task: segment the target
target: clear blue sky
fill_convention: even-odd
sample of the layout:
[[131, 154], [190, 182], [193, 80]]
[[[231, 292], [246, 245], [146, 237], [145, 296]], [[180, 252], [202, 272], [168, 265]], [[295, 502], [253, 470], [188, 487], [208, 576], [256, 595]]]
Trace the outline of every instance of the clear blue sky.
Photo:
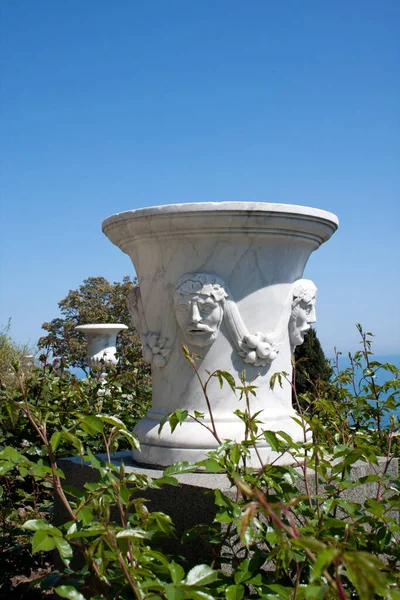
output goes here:
[[113, 281], [134, 273], [129, 259], [101, 233], [101, 220], [115, 212], [153, 205], [182, 202], [241, 200], [302, 204], [329, 210], [339, 216], [340, 228], [330, 241], [311, 256], [306, 273], [319, 286], [317, 332], [328, 355], [336, 344], [343, 352], [357, 347], [356, 321], [376, 334], [376, 350], [381, 353], [400, 353], [399, 215], [400, 185], [400, 1], [343, 0], [324, 2], [317, 0], [192, 0], [68, 0], [5, 0], [1, 4], [2, 17], [1, 66], [2, 121], [0, 325], [12, 317], [14, 335], [19, 341], [38, 340], [42, 322], [58, 316], [57, 302], [89, 276], [102, 275]]

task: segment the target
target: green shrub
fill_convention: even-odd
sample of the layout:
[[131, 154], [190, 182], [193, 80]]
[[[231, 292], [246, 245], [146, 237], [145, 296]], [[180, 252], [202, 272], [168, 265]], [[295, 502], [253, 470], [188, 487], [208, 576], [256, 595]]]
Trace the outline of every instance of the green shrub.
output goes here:
[[27, 375], [31, 373], [35, 365], [34, 355], [34, 350], [29, 344], [19, 344], [12, 338], [11, 331], [11, 319], [6, 326], [0, 329], [0, 368], [1, 380], [3, 384], [10, 389], [14, 389], [18, 387], [19, 381], [15, 373], [15, 366], [18, 365], [20, 371]]
[[[132, 419], [128, 424], [120, 417], [122, 389], [110, 377], [104, 387], [94, 381], [62, 380], [53, 369], [45, 365], [34, 381], [21, 377], [19, 393], [3, 393], [1, 420], [22, 419], [30, 447], [6, 445], [0, 454], [0, 471], [5, 489], [11, 485], [23, 490], [24, 482], [33, 480], [36, 487], [54, 489], [69, 516], [67, 522], [55, 528], [49, 515], [22, 492], [20, 505], [30, 506], [36, 513], [18, 518], [18, 510], [7, 517], [24, 531], [32, 533], [32, 553], [57, 550], [66, 567], [64, 573], [56, 572], [42, 581], [42, 588], [53, 587], [59, 596], [76, 600], [151, 598], [171, 600], [191, 598], [200, 600], [253, 598], [310, 600], [383, 598], [399, 600], [400, 527], [397, 519], [400, 506], [400, 482], [390, 477], [390, 463], [399, 453], [395, 412], [399, 406], [399, 373], [393, 365], [381, 365], [373, 360], [369, 335], [360, 330], [363, 349], [353, 357], [350, 369], [335, 373], [334, 380], [303, 394], [301, 404], [306, 406], [299, 418], [312, 436], [302, 443], [294, 443], [286, 433], [261, 430], [251, 407], [251, 399], [257, 392], [256, 381], [248, 383], [243, 373], [237, 383], [230, 374], [217, 370], [202, 382], [197, 367], [198, 358], [183, 350], [199, 379], [212, 418], [212, 399], [208, 395], [208, 382], [217, 377], [221, 385], [228, 385], [241, 404], [237, 414], [245, 424], [245, 439], [240, 442], [221, 440], [211, 418], [210, 432], [219, 444], [206, 460], [194, 465], [180, 463], [165, 470], [163, 477], [154, 480], [139, 474], [125, 472], [124, 465], [113, 465], [110, 455], [121, 438], [137, 448], [139, 442], [131, 432]], [[225, 473], [236, 493], [235, 499], [215, 490], [217, 513], [214, 525], [196, 528], [187, 535], [208, 537], [214, 548], [201, 565], [188, 569], [183, 558], [169, 556], [160, 551], [160, 538], [173, 535], [173, 524], [167, 515], [149, 510], [143, 497], [145, 489], [177, 484], [175, 473], [194, 471], [198, 466], [209, 472]], [[99, 484], [87, 483], [82, 490], [65, 486], [57, 458], [70, 450], [90, 460], [99, 475]], [[258, 440], [266, 440], [276, 452], [292, 454], [293, 466], [261, 465], [251, 470], [248, 466], [249, 449], [256, 449]], [[173, 429], [189, 418], [203, 422], [203, 416], [179, 409], [170, 414], [161, 425]], [[346, 490], [360, 491], [370, 483], [376, 484], [376, 495], [357, 502], [345, 498]], [[391, 380], [378, 387], [374, 375], [378, 369], [391, 373]], [[75, 569], [71, 561], [75, 548], [84, 558], [84, 568]], [[47, 408], [36, 401], [38, 384], [49, 400]], [[354, 477], [355, 465], [366, 464], [370, 475]], [[355, 386], [355, 364], [364, 371], [360, 386]], [[92, 450], [104, 447], [108, 459], [100, 461]], [[270, 385], [279, 385], [286, 374], [277, 372]], [[37, 443], [28, 431], [28, 423], [39, 437]], [[118, 519], [111, 518], [111, 506], [117, 506]], [[74, 410], [63, 411], [63, 401]], [[227, 569], [227, 547], [231, 552]]]

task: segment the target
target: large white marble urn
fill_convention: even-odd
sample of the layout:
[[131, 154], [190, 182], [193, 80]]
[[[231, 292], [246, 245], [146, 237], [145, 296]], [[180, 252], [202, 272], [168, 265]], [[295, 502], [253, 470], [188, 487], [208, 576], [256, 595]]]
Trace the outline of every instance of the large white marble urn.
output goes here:
[[[159, 423], [165, 414], [180, 408], [205, 413], [204, 423], [210, 425], [206, 402], [196, 374], [182, 352], [183, 345], [204, 358], [198, 363], [201, 376], [205, 381], [208, 372], [220, 369], [230, 373], [237, 379], [244, 370], [248, 381], [257, 375], [257, 397], [252, 402], [252, 412], [262, 411], [259, 416], [265, 430], [286, 431], [296, 440], [303, 440], [304, 433], [292, 406], [290, 385], [286, 381], [270, 390], [270, 378], [276, 372], [291, 373], [291, 355], [295, 346], [302, 343], [305, 333], [315, 319], [316, 286], [309, 280], [302, 279], [304, 268], [311, 253], [328, 240], [338, 227], [337, 216], [324, 211], [301, 206], [261, 203], [225, 202], [221, 203], [198, 203], [160, 206], [124, 212], [110, 217], [103, 222], [103, 230], [107, 237], [132, 259], [140, 283], [131, 290], [129, 305], [134, 324], [142, 338], [144, 358], [152, 364], [153, 398], [151, 411], [136, 425], [135, 432], [141, 441], [142, 453], [134, 453], [134, 459], [144, 464], [164, 466], [180, 460], [199, 461], [218, 445], [211, 433], [200, 424], [188, 419], [171, 434], [169, 425], [158, 434]], [[217, 379], [213, 377], [207, 389], [219, 438], [243, 440], [245, 426], [234, 413], [237, 409], [244, 410], [244, 400], [239, 401], [227, 384], [221, 388]], [[266, 441], [261, 441], [257, 450], [266, 463], [277, 458]]]

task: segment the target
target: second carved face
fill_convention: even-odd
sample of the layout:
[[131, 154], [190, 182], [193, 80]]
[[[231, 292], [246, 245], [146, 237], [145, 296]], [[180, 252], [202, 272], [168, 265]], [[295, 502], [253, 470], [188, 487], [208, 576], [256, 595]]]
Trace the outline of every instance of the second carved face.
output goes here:
[[303, 279], [295, 282], [293, 290], [293, 301], [291, 315], [289, 323], [289, 333], [291, 345], [293, 348], [302, 344], [306, 333], [310, 328], [312, 323], [316, 323], [316, 309], [315, 311], [317, 289], [314, 283], [310, 280]]

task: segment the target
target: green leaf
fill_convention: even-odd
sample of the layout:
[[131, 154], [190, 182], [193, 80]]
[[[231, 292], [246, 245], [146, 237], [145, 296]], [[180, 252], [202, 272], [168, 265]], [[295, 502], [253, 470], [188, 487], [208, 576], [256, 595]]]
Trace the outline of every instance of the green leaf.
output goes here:
[[3, 462], [4, 463], [0, 464], [0, 476], [3, 476], [7, 474], [7, 473], [15, 468], [15, 465], [12, 463], [11, 462], [7, 463]]
[[236, 570], [234, 574], [234, 580], [237, 585], [248, 580], [252, 578], [253, 572], [251, 568], [251, 562], [250, 558], [245, 558], [239, 565]]
[[220, 507], [226, 509], [225, 511], [229, 517], [229, 521], [220, 520], [221, 515], [218, 513], [216, 519], [219, 522], [228, 522], [236, 518], [240, 518], [242, 513], [241, 509], [238, 504], [229, 499], [229, 498], [218, 489], [214, 491], [215, 499], [215, 504]]
[[22, 454], [16, 451], [13, 447], [9, 446], [6, 446], [0, 453], [0, 459], [9, 460], [13, 462], [14, 464], [18, 464], [20, 462], [26, 462], [26, 457]]
[[123, 421], [117, 417], [108, 415], [100, 414], [96, 414], [97, 418], [101, 420], [102, 422], [106, 423], [115, 427], [119, 430], [127, 430], [127, 428]]
[[51, 468], [44, 465], [39, 461], [38, 463], [32, 463], [30, 467], [30, 473], [36, 477], [41, 479], [42, 478], [51, 473]]
[[174, 562], [176, 561], [172, 561], [168, 566], [169, 570], [171, 574], [171, 578], [174, 584], [176, 584], [180, 583], [183, 579], [185, 575], [184, 569], [178, 564]]
[[105, 533], [105, 528], [101, 523], [97, 523], [92, 527], [83, 529], [75, 531], [68, 535], [68, 539], [84, 538], [91, 537], [96, 537]]
[[229, 372], [225, 371], [218, 370], [212, 375], [218, 378], [220, 385], [221, 389], [223, 385], [223, 380], [225, 380], [228, 384], [234, 393], [236, 393], [236, 383], [234, 377]]
[[32, 541], [32, 553], [52, 551], [55, 547], [55, 538], [48, 533], [47, 531], [43, 530], [39, 530], [35, 532]]
[[119, 490], [119, 494], [121, 499], [124, 504], [128, 504], [130, 500], [130, 495], [131, 497], [132, 491], [128, 487], [121, 485]]
[[54, 536], [62, 537], [62, 534], [60, 530], [44, 520], [38, 519], [27, 520], [22, 526], [22, 529], [33, 531], [44, 531]]
[[244, 586], [240, 585], [231, 585], [225, 590], [226, 600], [240, 600], [243, 598], [244, 594]]
[[376, 540], [381, 550], [383, 550], [385, 546], [390, 545], [393, 539], [391, 531], [384, 526], [382, 526], [377, 530], [376, 535]]
[[304, 600], [325, 600], [328, 587], [325, 583], [324, 585], [308, 585], [301, 587], [299, 591], [304, 593]]
[[265, 439], [273, 451], [274, 450], [275, 452], [279, 452], [281, 444], [281, 443], [278, 439], [275, 432], [271, 431], [264, 431], [263, 434]]
[[359, 596], [363, 600], [374, 600], [377, 592], [381, 593], [382, 588], [386, 588], [386, 575], [380, 570], [385, 568], [385, 565], [376, 557], [366, 552], [348, 552], [343, 555], [346, 562], [347, 575], [355, 587]]
[[56, 451], [59, 444], [61, 440], [63, 432], [61, 431], [57, 431], [53, 433], [50, 440], [50, 444], [54, 452], [55, 451]]
[[73, 551], [71, 546], [70, 545], [65, 539], [56, 537], [54, 539], [55, 545], [65, 565], [68, 567], [71, 559], [73, 555]]
[[174, 526], [171, 517], [161, 512], [155, 511], [151, 512], [148, 518], [149, 520], [149, 530], [153, 525], [156, 525], [157, 530], [162, 532], [169, 536], [173, 536], [174, 530]]
[[102, 420], [98, 417], [93, 415], [88, 415], [81, 420], [79, 424], [82, 429], [87, 433], [91, 435], [94, 435], [98, 433], [102, 433], [104, 428], [104, 424]]
[[76, 449], [80, 455], [84, 455], [84, 449], [83, 445], [77, 436], [68, 431], [63, 431], [62, 430], [61, 435], [63, 439], [70, 442]]
[[356, 504], [357, 503], [350, 502], [341, 498], [338, 498], [335, 503], [345, 511], [352, 517], [361, 516], [360, 505]]
[[78, 520], [83, 523], [84, 526], [90, 525], [93, 521], [93, 514], [91, 510], [87, 507], [84, 507], [79, 511], [78, 516]]
[[[271, 584], [264, 588], [263, 589], [263, 596], [269, 600], [288, 600], [292, 596], [293, 588], [286, 587], [279, 584]], [[264, 595], [267, 592], [271, 592], [271, 594]]]
[[292, 439], [290, 435], [285, 432], [280, 430], [276, 433], [288, 443], [289, 447], [297, 449], [298, 448], [298, 444], [295, 443]]
[[79, 592], [77, 591], [75, 587], [68, 585], [63, 585], [55, 588], [55, 592], [60, 596], [69, 600], [86, 600], [84, 596]]
[[196, 466], [193, 465], [186, 461], [181, 462], [175, 463], [166, 468], [163, 473], [165, 477], [166, 476], [184, 473], [190, 473], [196, 471]]
[[248, 548], [252, 545], [255, 539], [255, 532], [251, 525], [250, 520], [250, 513], [247, 511], [243, 513], [243, 519], [237, 519], [237, 527], [239, 531], [240, 541]]
[[194, 567], [190, 570], [184, 582], [186, 585], [190, 586], [197, 585], [195, 586], [203, 585], [207, 585], [217, 580], [220, 574], [207, 565], [203, 564]]
[[159, 478], [154, 480], [154, 482], [158, 485], [167, 485], [178, 486], [180, 485], [179, 481], [175, 478], [171, 476], [163, 476]]
[[384, 514], [385, 510], [385, 506], [382, 502], [378, 502], [378, 501], [372, 498], [366, 500], [365, 505], [365, 509], [366, 507], [367, 511], [378, 517], [380, 517]]
[[178, 425], [183, 423], [186, 419], [188, 415], [189, 414], [187, 410], [177, 409], [175, 411], [169, 414], [168, 418], [169, 426], [170, 424], [171, 433], [173, 433]]
[[183, 423], [187, 417], [188, 416], [188, 412], [187, 410], [177, 409], [175, 410], [175, 414], [179, 422], [179, 423]]
[[[88, 449], [87, 447], [87, 454], [88, 460], [89, 460], [92, 467], [100, 470], [101, 469], [105, 469], [106, 467], [106, 463], [101, 459], [93, 454], [89, 447]], [[95, 484], [96, 486], [97, 488], [97, 484]]]
[[165, 584], [164, 587], [165, 593], [167, 600], [184, 600], [186, 596], [185, 597], [185, 592], [183, 588], [181, 587], [176, 587], [174, 583], [169, 583], [171, 584]]
[[370, 483], [374, 482], [378, 482], [382, 481], [382, 476], [373, 474], [369, 474], [371, 475], [364, 476], [359, 478], [359, 482], [362, 484]]
[[231, 449], [230, 454], [230, 459], [234, 464], [238, 464], [241, 456], [239, 447], [237, 444]]
[[216, 473], [225, 471], [224, 467], [221, 466], [216, 459], [212, 458], [209, 458], [202, 461], [199, 461], [197, 464], [198, 467], [204, 467], [206, 472]]
[[215, 600], [215, 596], [213, 596], [210, 594], [203, 591], [198, 590], [188, 587], [184, 586], [185, 592], [185, 598], [192, 600]]
[[167, 422], [169, 419], [171, 413], [168, 413], [164, 415], [164, 416], [160, 421], [158, 429], [158, 435], [160, 436], [161, 433], [164, 426]]
[[150, 532], [138, 529], [127, 529], [120, 531], [116, 534], [116, 538], [118, 539], [122, 539], [126, 538], [131, 539], [149, 539], [152, 537], [153, 533], [154, 532]]
[[312, 568], [311, 577], [310, 581], [313, 582], [319, 578], [324, 570], [328, 568], [329, 566], [336, 558], [340, 553], [339, 549], [335, 548], [326, 548], [318, 552], [317, 557], [317, 561], [313, 564]]
[[312, 537], [307, 537], [306, 536], [299, 538], [292, 540], [293, 545], [302, 548], [306, 548], [310, 549], [315, 552], [319, 552], [325, 549], [326, 545], [322, 542]]
[[139, 440], [137, 436], [131, 432], [126, 430], [121, 430], [120, 433], [122, 435], [130, 442], [132, 448], [137, 449], [135, 450], [140, 451], [140, 444]]
[[17, 406], [13, 403], [6, 400], [5, 403], [6, 409], [10, 419], [12, 426], [15, 427], [18, 422], [18, 420], [20, 416], [19, 407]]
[[235, 516], [233, 514], [226, 510], [219, 510], [215, 518], [215, 521], [219, 523], [231, 523], [235, 520]]
[[282, 374], [278, 372], [272, 375], [270, 379], [270, 389], [273, 390], [275, 386], [276, 381], [278, 381], [279, 385], [282, 389], [283, 386], [282, 381]]
[[68, 495], [72, 497], [80, 500], [81, 499], [85, 496], [85, 492], [81, 489], [76, 487], [76, 486], [65, 484], [67, 485], [63, 486], [63, 491]]

